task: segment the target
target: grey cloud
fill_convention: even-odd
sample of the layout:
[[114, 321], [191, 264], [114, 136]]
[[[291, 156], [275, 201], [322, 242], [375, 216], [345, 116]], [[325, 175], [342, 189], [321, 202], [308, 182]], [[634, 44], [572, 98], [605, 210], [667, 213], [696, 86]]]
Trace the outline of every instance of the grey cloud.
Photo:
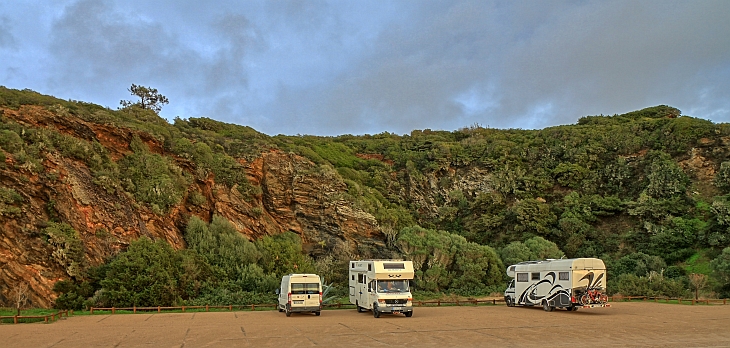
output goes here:
[[730, 7], [726, 1], [671, 2], [667, 1], [552, 1], [530, 2], [476, 1], [363, 2], [313, 1], [220, 1], [215, 6], [190, 0], [142, 1], [69, 0], [70, 6], [45, 10], [53, 24], [47, 29], [37, 23], [36, 48], [28, 50], [24, 41], [10, 55], [7, 43], [19, 41], [10, 34], [22, 32], [17, 23], [0, 18], [0, 57], [42, 57], [30, 64], [13, 67], [14, 81], [44, 80], [51, 86], [51, 94], [115, 106], [131, 83], [154, 86], [171, 99], [162, 115], [189, 117], [206, 116], [253, 127], [268, 134], [358, 134], [388, 131], [402, 134], [425, 128], [453, 130], [476, 123], [493, 127], [538, 128], [574, 122], [582, 115], [619, 113], [664, 103], [680, 108], [684, 113], [720, 122], [730, 120]]
[[[728, 120], [728, 71], [730, 48], [729, 6], [721, 2], [665, 3], [634, 2], [606, 3], [599, 2], [514, 5], [476, 1], [451, 3], [413, 12], [414, 17], [390, 24], [374, 44], [375, 49], [328, 88], [304, 91], [288, 90], [279, 97], [282, 104], [291, 105], [304, 98], [310, 99], [308, 105], [292, 111], [281, 105], [277, 110], [285, 110], [308, 122], [310, 130], [322, 134], [377, 132], [385, 129], [402, 133], [418, 128], [454, 129], [476, 123], [500, 127], [535, 128], [575, 122], [579, 117], [588, 114], [624, 112], [658, 104], [670, 104], [674, 106], [712, 104], [711, 108], [720, 120]], [[712, 78], [718, 73], [724, 78]]]
[[10, 20], [3, 16], [0, 19], [0, 48], [17, 48], [17, 42], [15, 38], [12, 34], [10, 28]]
[[[111, 2], [92, 0], [81, 0], [67, 7], [62, 16], [54, 25], [54, 45], [50, 48], [58, 62], [60, 74], [52, 78], [53, 85], [58, 88], [63, 85], [78, 89], [80, 93], [93, 94], [97, 91], [99, 99], [112, 95], [128, 98], [124, 90], [132, 83], [152, 86], [158, 89], [177, 105], [176, 111], [184, 111], [183, 117], [198, 116], [203, 114], [221, 119], [231, 115], [236, 106], [221, 108], [216, 106], [228, 102], [245, 93], [247, 86], [245, 57], [249, 46], [256, 44], [258, 35], [245, 16], [232, 13], [202, 16], [207, 23], [194, 23], [199, 27], [206, 27], [216, 39], [204, 43], [203, 48], [193, 46], [191, 40], [201, 39], [190, 32], [198, 28], [187, 28], [187, 32], [134, 12], [125, 12], [112, 6]], [[106, 97], [110, 106], [114, 106], [120, 97], [113, 99]], [[171, 116], [170, 107], [163, 109], [162, 114]]]

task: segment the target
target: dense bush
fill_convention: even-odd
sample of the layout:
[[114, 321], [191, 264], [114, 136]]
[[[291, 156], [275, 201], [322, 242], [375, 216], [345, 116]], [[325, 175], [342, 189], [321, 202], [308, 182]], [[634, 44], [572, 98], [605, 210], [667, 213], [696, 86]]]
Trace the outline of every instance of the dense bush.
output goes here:
[[111, 261], [105, 268], [105, 276], [100, 282], [102, 289], [98, 300], [105, 306], [123, 307], [128, 306], [167, 306], [180, 305], [184, 301], [197, 297], [203, 285], [212, 280], [213, 274], [209, 266], [196, 253], [185, 251], [175, 251], [167, 242], [160, 240], [154, 242], [143, 236], [138, 240], [130, 244], [129, 248]]
[[417, 226], [401, 230], [398, 236], [397, 243], [405, 258], [413, 262], [416, 275], [414, 282], [416, 289], [428, 291], [443, 291], [448, 290], [465, 294], [484, 293], [491, 286], [502, 284], [503, 265], [496, 252], [490, 247], [466, 241], [464, 237], [446, 232], [426, 229]]
[[137, 137], [134, 137], [130, 145], [134, 152], [124, 157], [119, 162], [124, 189], [134, 195], [137, 200], [147, 203], [152, 207], [153, 211], [159, 214], [166, 212], [171, 207], [178, 204], [182, 199], [190, 180], [187, 173], [183, 172], [177, 165], [168, 158], [151, 152], [145, 143]]

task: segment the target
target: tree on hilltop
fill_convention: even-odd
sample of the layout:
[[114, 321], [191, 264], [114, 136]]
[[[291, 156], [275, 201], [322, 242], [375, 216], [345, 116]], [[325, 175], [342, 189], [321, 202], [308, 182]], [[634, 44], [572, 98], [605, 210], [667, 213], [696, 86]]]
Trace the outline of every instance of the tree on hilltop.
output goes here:
[[141, 99], [137, 102], [125, 100], [120, 101], [121, 108], [126, 108], [132, 106], [137, 106], [143, 109], [151, 110], [156, 113], [160, 112], [163, 105], [169, 103], [168, 99], [164, 95], [160, 94], [156, 88], [140, 86], [133, 84], [128, 89], [132, 96], [136, 96]]

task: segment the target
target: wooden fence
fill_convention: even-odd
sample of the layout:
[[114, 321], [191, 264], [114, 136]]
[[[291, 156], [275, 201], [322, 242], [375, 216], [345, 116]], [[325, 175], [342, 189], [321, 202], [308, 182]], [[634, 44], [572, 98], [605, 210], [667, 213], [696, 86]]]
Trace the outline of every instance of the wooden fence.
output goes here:
[[704, 304], [708, 305], [713, 304], [718, 304], [727, 305], [727, 298], [723, 299], [705, 299], [681, 298], [659, 297], [637, 296], [609, 296], [610, 302], [633, 301], [637, 300], [657, 302], [663, 302], [667, 303], [675, 301], [680, 304], [689, 304], [693, 305], [698, 304]]
[[[94, 307], [88, 308], [91, 314], [97, 313], [101, 311], [115, 314], [119, 311], [123, 311], [135, 313], [142, 312], [156, 312], [160, 313], [164, 311], [176, 311], [185, 312], [189, 310], [200, 310], [204, 309], [207, 312], [211, 310], [225, 310], [229, 311], [238, 310], [249, 310], [254, 311], [263, 308], [276, 308], [277, 304], [253, 304], [249, 305], [207, 306], [179, 306], [127, 307]], [[446, 301], [442, 300], [424, 301], [413, 301], [413, 306], [452, 306], [489, 304], [494, 305], [503, 303], [503, 299], [474, 300], [462, 300]], [[336, 303], [332, 304], [323, 304], [323, 308], [354, 308], [355, 304], [345, 303]]]
[[[254, 311], [263, 308], [276, 308], [277, 304], [253, 304], [251, 305], [205, 306], [185, 306], [171, 307], [167, 306], [147, 307], [109, 307], [105, 308], [93, 307], [89, 309], [91, 313], [102, 311], [114, 314], [118, 311], [130, 311], [134, 313], [141, 312], [150, 312], [177, 311], [186, 312], [186, 310], [200, 310], [204, 309], [207, 312], [211, 310], [225, 310], [229, 311], [238, 310], [249, 310]], [[716, 304], [727, 305], [727, 299], [689, 299], [662, 297], [634, 296], [610, 296], [608, 302], [636, 301], [671, 302], [675, 301], [680, 304]], [[471, 299], [461, 300], [445, 300], [413, 301], [413, 306], [420, 307], [436, 306], [491, 305], [500, 305], [504, 303], [502, 299], [493, 298], [484, 300]], [[323, 308], [354, 308], [355, 304], [345, 303], [337, 303], [333, 304], [323, 304]]]
[[6, 319], [13, 319], [13, 323], [16, 324], [25, 319], [31, 319], [29, 320], [38, 319], [42, 319], [46, 323], [52, 322], [61, 319], [64, 315], [67, 319], [69, 315], [69, 311], [73, 315], [73, 311], [65, 310], [60, 311], [46, 315], [36, 316], [0, 316], [0, 324]]
[[[109, 312], [114, 315], [119, 311], [125, 311], [134, 313], [143, 312], [148, 312], [177, 311], [186, 312], [186, 310], [204, 310], [207, 312], [211, 310], [225, 310], [229, 311], [238, 310], [249, 310], [253, 311], [264, 308], [276, 308], [277, 304], [250, 304], [252, 305], [204, 306], [184, 306], [128, 307], [105, 307], [107, 308], [93, 307], [89, 308], [91, 315], [95, 312]], [[632, 296], [610, 296], [608, 302], [639, 301], [665, 302], [667, 303], [675, 301], [680, 304], [707, 304], [705, 305], [716, 304], [727, 305], [727, 299], [688, 299], [664, 297]], [[413, 306], [421, 307], [434, 306], [493, 305], [504, 304], [502, 299], [493, 298], [484, 300], [471, 299], [463, 300], [445, 300], [413, 301]], [[0, 316], [0, 324], [5, 319], [13, 319], [13, 323], [17, 323], [23, 319], [44, 319], [44, 323], [52, 322], [70, 314], [73, 315], [73, 311], [65, 310], [43, 316]], [[354, 308], [355, 304], [345, 303], [337, 303], [333, 304], [323, 304], [323, 308]]]

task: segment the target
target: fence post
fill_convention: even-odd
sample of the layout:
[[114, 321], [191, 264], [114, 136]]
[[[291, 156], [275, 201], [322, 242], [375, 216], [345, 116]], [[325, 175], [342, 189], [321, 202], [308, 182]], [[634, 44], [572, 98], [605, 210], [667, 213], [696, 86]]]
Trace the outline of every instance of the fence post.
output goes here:
[[252, 304], [251, 306], [251, 310], [254, 311], [255, 311], [255, 304]]
[[90, 307], [90, 314], [93, 314], [94, 310], [94, 307]]
[[55, 321], [55, 314], [53, 314], [51, 315], [52, 321]]
[[682, 299], [680, 298], [682, 297], [678, 298], [678, 304], [681, 304]]
[[727, 305], [726, 304], [727, 299], [725, 297], [723, 300], [723, 305]]
[[162, 312], [161, 311], [161, 307], [159, 305], [158, 307], [158, 313]]
[[18, 323], [18, 319], [17, 315], [15, 316], [14, 317], [14, 324], [17, 324]]
[[693, 299], [692, 298], [691, 304], [694, 305], [695, 305], [695, 301], [697, 300]]
[[232, 311], [232, 305], [229, 304], [229, 311]]
[[115, 314], [115, 307], [112, 307], [112, 314]]
[[210, 311], [209, 310], [209, 306], [210, 305], [206, 304], [206, 312]]
[[48, 316], [45, 316], [44, 319], [44, 321], [47, 325], [48, 321]]
[[185, 306], [182, 306], [182, 312], [185, 312]]
[[440, 298], [437, 302], [437, 306], [440, 306], [441, 304]]
[[134, 305], [133, 308], [133, 313], [136, 314], [137, 310], [136, 309], [136, 305]]

